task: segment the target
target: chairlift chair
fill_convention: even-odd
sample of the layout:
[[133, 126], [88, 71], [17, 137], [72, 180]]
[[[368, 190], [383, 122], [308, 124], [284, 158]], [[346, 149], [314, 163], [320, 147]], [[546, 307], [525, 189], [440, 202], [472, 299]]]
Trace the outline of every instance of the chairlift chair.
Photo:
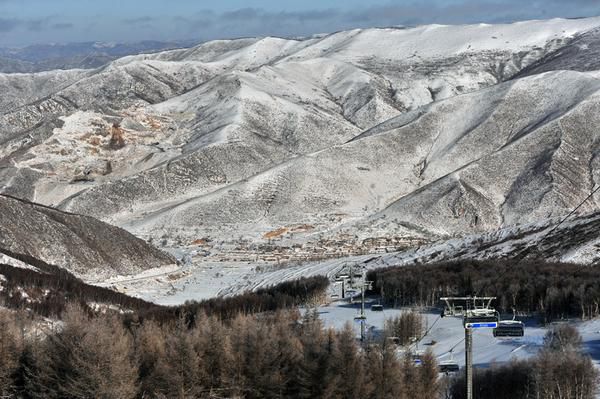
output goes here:
[[447, 307], [442, 310], [441, 317], [451, 316], [459, 316], [463, 314], [463, 307], [461, 306], [454, 306], [450, 308]]
[[499, 322], [497, 327], [493, 329], [493, 337], [520, 337], [524, 336], [524, 325], [521, 321], [513, 320], [503, 320]]
[[450, 357], [450, 359], [445, 361], [440, 362], [438, 366], [438, 369], [440, 373], [444, 373], [446, 374], [458, 372], [460, 368], [458, 364], [454, 359], [453, 355], [453, 351], [454, 347], [449, 351]]
[[464, 312], [464, 309], [462, 305], [457, 305], [453, 302], [453, 298], [441, 298], [441, 300], [445, 302], [445, 306], [442, 310], [440, 317], [451, 317], [462, 316]]
[[419, 366], [419, 365], [423, 364], [422, 363], [424, 352], [420, 351], [415, 351], [411, 356], [415, 364]]
[[467, 311], [464, 317], [464, 324], [483, 323], [498, 323], [498, 316], [497, 312], [493, 309], [485, 308], [479, 309], [472, 309]]
[[456, 362], [450, 361], [446, 361], [448, 362], [443, 362], [439, 363], [438, 368], [439, 372], [442, 373], [454, 373], [459, 372], [460, 368], [458, 364]]

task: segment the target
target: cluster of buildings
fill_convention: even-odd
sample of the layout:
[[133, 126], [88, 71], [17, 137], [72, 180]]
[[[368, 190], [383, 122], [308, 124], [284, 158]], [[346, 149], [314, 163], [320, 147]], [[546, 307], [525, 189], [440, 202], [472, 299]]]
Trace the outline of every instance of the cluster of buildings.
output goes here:
[[334, 239], [324, 239], [286, 245], [283, 240], [257, 244], [243, 241], [229, 249], [219, 248], [212, 248], [209, 242], [198, 243], [203, 247], [202, 255], [206, 261], [217, 262], [274, 263], [278, 264], [301, 263], [360, 255], [377, 254], [400, 251], [426, 243], [423, 239], [408, 237], [378, 237], [362, 239], [348, 235], [343, 235]]

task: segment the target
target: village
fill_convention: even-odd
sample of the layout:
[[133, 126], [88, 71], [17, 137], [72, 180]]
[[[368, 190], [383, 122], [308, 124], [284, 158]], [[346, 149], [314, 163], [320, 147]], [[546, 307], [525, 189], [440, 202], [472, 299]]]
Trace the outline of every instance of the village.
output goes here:
[[376, 237], [361, 239], [353, 235], [343, 234], [330, 239], [322, 238], [301, 243], [289, 243], [281, 236], [259, 243], [243, 240], [239, 240], [233, 245], [216, 244], [206, 239], [196, 240], [193, 244], [199, 248], [197, 256], [201, 257], [201, 261], [212, 262], [231, 262], [276, 264], [282, 266], [299, 264], [330, 259], [361, 255], [378, 254], [400, 251], [425, 244], [426, 240], [421, 238], [392, 236], [388, 237]]

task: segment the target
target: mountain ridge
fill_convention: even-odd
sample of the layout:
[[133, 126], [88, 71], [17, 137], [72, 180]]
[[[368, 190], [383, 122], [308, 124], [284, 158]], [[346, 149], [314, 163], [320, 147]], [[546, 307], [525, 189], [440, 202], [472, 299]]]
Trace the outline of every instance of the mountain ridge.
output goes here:
[[[192, 48], [124, 57], [94, 71], [67, 71], [24, 76], [0, 75], [0, 84], [12, 89], [6, 103], [21, 98], [19, 108], [9, 108], [0, 116], [6, 126], [0, 132], [0, 191], [79, 213], [86, 213], [126, 228], [142, 237], [180, 236], [186, 242], [204, 235], [227, 241], [235, 234], [260, 241], [265, 233], [290, 225], [311, 224], [315, 229], [307, 236], [360, 230], [421, 236], [418, 231], [404, 228], [411, 225], [440, 236], [478, 232], [563, 214], [583, 193], [598, 171], [594, 154], [578, 141], [594, 147], [599, 139], [586, 125], [584, 109], [592, 109], [597, 100], [598, 78], [596, 71], [577, 72], [576, 61], [571, 71], [538, 71], [567, 49], [594, 52], [600, 17], [580, 20], [533, 21], [502, 25], [424, 26], [408, 29], [361, 29], [305, 39], [253, 38], [208, 42]], [[122, 137], [122, 148], [110, 147], [115, 133]], [[32, 79], [29, 88], [19, 89], [22, 79]], [[44, 98], [35, 98], [36, 87], [43, 87]], [[566, 190], [571, 183], [579, 189]]]

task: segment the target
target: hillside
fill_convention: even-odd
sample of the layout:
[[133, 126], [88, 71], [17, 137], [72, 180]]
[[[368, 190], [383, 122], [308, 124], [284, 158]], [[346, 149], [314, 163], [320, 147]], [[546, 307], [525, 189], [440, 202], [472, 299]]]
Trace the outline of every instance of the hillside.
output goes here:
[[67, 213], [0, 194], [0, 260], [24, 267], [42, 268], [43, 272], [54, 272], [44, 268], [46, 264], [59, 266], [79, 276], [100, 278], [109, 276], [133, 274], [146, 269], [161, 267], [176, 263], [174, 258], [119, 228], [111, 226], [90, 217]]
[[[192, 48], [123, 57], [99, 69], [0, 75], [0, 87], [6, 92], [0, 116], [0, 190], [8, 194], [114, 223], [141, 237], [180, 247], [205, 237], [212, 242], [263, 241], [274, 233], [288, 245], [330, 237], [367, 237], [394, 236], [420, 240], [482, 232], [566, 214], [594, 188], [598, 174], [596, 112], [600, 80], [593, 64], [600, 18], [572, 20], [531, 21], [505, 25], [423, 26], [407, 29], [362, 29], [297, 40], [267, 37], [208, 42]], [[596, 197], [582, 211], [598, 209]]]

